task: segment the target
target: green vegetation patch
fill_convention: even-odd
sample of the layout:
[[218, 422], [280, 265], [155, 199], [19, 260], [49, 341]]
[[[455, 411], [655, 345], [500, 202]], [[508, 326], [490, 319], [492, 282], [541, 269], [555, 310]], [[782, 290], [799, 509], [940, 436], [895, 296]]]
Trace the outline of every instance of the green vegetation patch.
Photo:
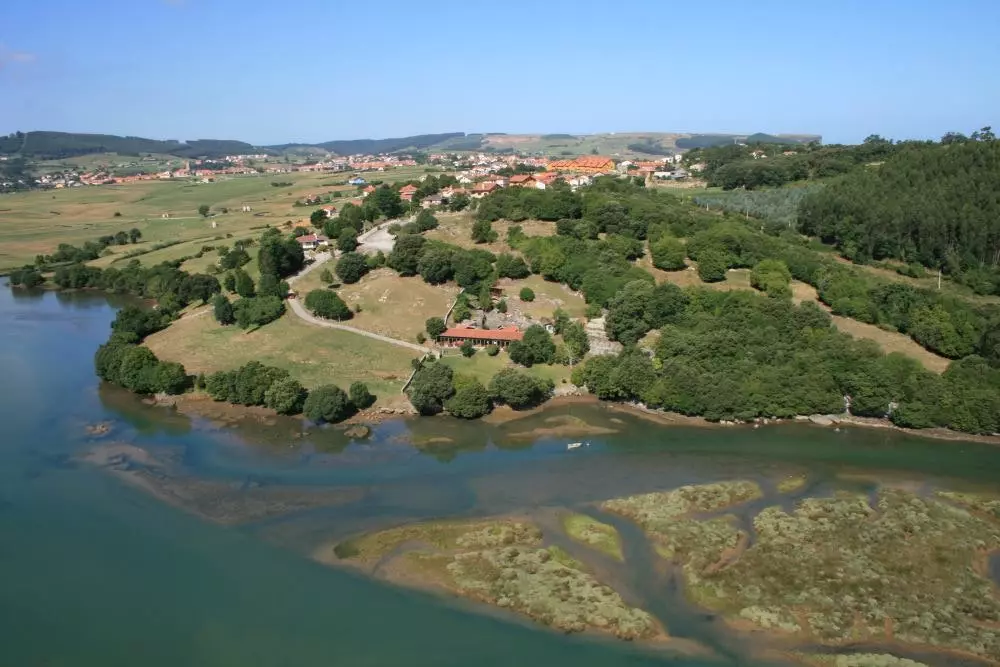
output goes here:
[[541, 547], [542, 532], [531, 523], [509, 519], [474, 521], [436, 522], [403, 526], [358, 537], [339, 544], [334, 551], [341, 558], [364, 563], [373, 563], [396, 550], [406, 549], [408, 543], [414, 543], [413, 550], [401, 555], [389, 569], [402, 581], [433, 582], [472, 598], [521, 613], [539, 622], [567, 632], [574, 632], [592, 629], [610, 633], [622, 639], [638, 639], [656, 635], [659, 629], [654, 619], [644, 611], [628, 606], [617, 593], [585, 571], [582, 564], [557, 546]]
[[895, 489], [883, 489], [874, 509], [863, 496], [842, 494], [832, 498], [813, 498], [802, 501], [791, 515], [776, 507], [765, 509], [753, 520], [758, 539], [738, 560], [717, 571], [698, 574], [685, 567], [685, 574], [699, 590], [699, 600], [712, 608], [729, 613], [766, 628], [802, 631], [823, 642], [833, 645], [861, 640], [889, 638], [899, 641], [967, 652], [994, 661], [1000, 658], [1000, 600], [996, 597], [993, 584], [979, 573], [985, 553], [1000, 548], [1000, 528], [957, 507]]
[[974, 511], [979, 512], [1000, 519], [1000, 499], [995, 496], [946, 491], [938, 491], [936, 495], [940, 497], [951, 501]]
[[569, 537], [576, 541], [598, 550], [620, 561], [624, 560], [620, 536], [614, 527], [583, 514], [568, 514], [561, 519], [563, 527]]
[[776, 488], [779, 493], [790, 493], [798, 490], [804, 487], [808, 480], [807, 475], [791, 475], [784, 478], [777, 483]]
[[798, 654], [799, 657], [810, 665], [817, 667], [930, 667], [924, 663], [887, 654], [859, 653], [855, 654], [830, 655], [808, 654]]

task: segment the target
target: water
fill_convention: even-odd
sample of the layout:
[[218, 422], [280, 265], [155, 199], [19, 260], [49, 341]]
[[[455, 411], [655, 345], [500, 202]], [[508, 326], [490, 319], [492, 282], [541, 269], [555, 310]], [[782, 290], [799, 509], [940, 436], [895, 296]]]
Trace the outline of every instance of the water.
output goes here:
[[[991, 485], [1000, 466], [1000, 449], [969, 443], [940, 443], [874, 430], [831, 431], [801, 426], [734, 431], [660, 427], [596, 408], [565, 407], [497, 428], [442, 419], [390, 423], [377, 428], [368, 444], [352, 443], [333, 430], [297, 440], [297, 422], [219, 429], [140, 402], [133, 396], [99, 385], [92, 371], [92, 351], [105, 339], [116, 304], [97, 294], [17, 293], [3, 288], [0, 292], [0, 425], [0, 664], [35, 665], [455, 665], [566, 664], [581, 665], [667, 665], [746, 664], [739, 641], [727, 639], [713, 618], [685, 606], [671, 574], [659, 570], [639, 532], [622, 525], [633, 570], [606, 568], [676, 633], [710, 643], [722, 657], [719, 662], [676, 656], [657, 649], [580, 636], [565, 637], [503, 614], [483, 614], [470, 604], [392, 587], [314, 562], [305, 556], [322, 543], [363, 530], [428, 517], [482, 515], [584, 504], [618, 495], [731, 477], [766, 479], [794, 470], [808, 470], [813, 492], [823, 492], [839, 474], [855, 472]], [[171, 463], [178, 479], [227, 480], [242, 488], [342, 488], [356, 492], [357, 500], [266, 518], [234, 528], [216, 525], [173, 507], [77, 458], [99, 442], [84, 432], [84, 425], [108, 420], [115, 426], [108, 440], [132, 443]], [[593, 446], [567, 454], [563, 440], [516, 437], [560, 413], [617, 429], [617, 434], [592, 439]], [[443, 437], [452, 439], [417, 451], [408, 442]]]

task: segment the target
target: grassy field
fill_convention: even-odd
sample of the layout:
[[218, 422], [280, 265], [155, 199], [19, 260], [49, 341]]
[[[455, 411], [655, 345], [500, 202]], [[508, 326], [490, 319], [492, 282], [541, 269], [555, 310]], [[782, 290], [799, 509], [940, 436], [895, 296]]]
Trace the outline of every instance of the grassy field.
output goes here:
[[496, 356], [490, 357], [484, 350], [480, 350], [472, 357], [466, 358], [455, 352], [450, 352], [450, 356], [443, 357], [441, 361], [451, 367], [455, 373], [476, 378], [483, 384], [487, 385], [492, 377], [498, 372], [508, 366], [513, 367], [540, 378], [550, 379], [557, 385], [561, 384], [564, 380], [568, 382], [571, 374], [570, 366], [552, 365], [536, 365], [529, 368], [524, 368], [512, 363], [506, 353], [502, 351]]
[[596, 154], [612, 156], [639, 156], [647, 159], [658, 157], [635, 152], [627, 148], [629, 144], [650, 142], [657, 143], [666, 149], [674, 149], [676, 139], [688, 135], [675, 133], [636, 132], [632, 133], [608, 133], [562, 137], [547, 135], [494, 135], [486, 137], [484, 145], [498, 149], [511, 148], [520, 151], [543, 154], [549, 156], [571, 156]]
[[[353, 310], [357, 304], [361, 306], [361, 312], [355, 314], [349, 323], [353, 327], [413, 342], [418, 334], [425, 329], [425, 320], [434, 316], [443, 317], [459, 292], [459, 288], [453, 283], [435, 286], [425, 283], [419, 276], [403, 278], [390, 269], [378, 269], [362, 278], [357, 284], [340, 286], [335, 291]], [[310, 273], [295, 285], [296, 291], [304, 297], [310, 290], [324, 287], [319, 276], [321, 269]], [[332, 271], [335, 263], [331, 260], [326, 266]]]
[[[334, 185], [348, 178], [349, 174], [302, 174], [294, 173], [222, 178], [212, 184], [187, 181], [148, 181], [121, 185], [95, 186], [8, 194], [0, 196], [0, 270], [31, 263], [36, 255], [52, 252], [59, 243], [81, 244], [85, 241], [135, 227], [142, 231], [144, 241], [151, 244], [165, 241], [209, 239], [219, 235], [241, 235], [254, 228], [307, 221], [313, 207], [294, 207], [294, 202], [308, 194], [319, 194], [339, 191], [354, 195], [356, 188]], [[369, 178], [389, 181], [410, 179], [424, 174], [422, 166], [365, 175]], [[196, 211], [201, 204], [209, 205], [215, 215], [204, 219]], [[288, 187], [273, 188], [271, 182], [290, 182]], [[244, 203], [254, 208], [252, 213], [239, 212]], [[334, 200], [338, 207], [350, 199]]]
[[411, 370], [411, 359], [418, 356], [416, 352], [370, 339], [353, 333], [308, 325], [292, 314], [287, 314], [278, 320], [254, 331], [246, 332], [233, 326], [221, 327], [206, 308], [194, 312], [175, 322], [166, 329], [147, 338], [145, 342], [161, 359], [181, 362], [189, 372], [194, 373], [233, 369], [251, 360], [286, 369], [295, 378], [310, 388], [333, 382], [345, 389], [354, 380], [363, 380], [380, 399], [397, 395]]
[[515, 225], [520, 225], [527, 236], [550, 236], [555, 234], [555, 223], [536, 220], [529, 220], [518, 223], [506, 221], [497, 221], [493, 223], [493, 229], [498, 233], [498, 241], [487, 244], [475, 244], [471, 238], [471, 232], [475, 217], [470, 213], [461, 213], [437, 214], [440, 223], [439, 227], [424, 233], [427, 238], [441, 241], [464, 248], [480, 248], [494, 253], [509, 252], [515, 252], [506, 242], [506, 236], [509, 228]]
[[[529, 316], [533, 319], [550, 318], [557, 308], [561, 308], [572, 318], [584, 317], [586, 304], [582, 296], [561, 283], [548, 282], [538, 275], [532, 275], [527, 278], [518, 280], [500, 279], [497, 284], [504, 289], [505, 295], [510, 313], [520, 312]], [[535, 300], [531, 302], [522, 301], [519, 296], [520, 290], [525, 287], [531, 288], [535, 294]]]

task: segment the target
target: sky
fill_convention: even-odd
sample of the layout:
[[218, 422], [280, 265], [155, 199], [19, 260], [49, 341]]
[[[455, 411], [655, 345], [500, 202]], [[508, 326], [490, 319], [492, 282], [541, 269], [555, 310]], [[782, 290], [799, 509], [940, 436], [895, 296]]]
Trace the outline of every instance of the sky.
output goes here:
[[237, 139], [260, 145], [449, 132], [580, 133], [647, 131], [822, 134], [825, 143], [854, 143], [873, 133], [892, 138], [937, 138], [949, 130], [969, 133], [985, 125], [1000, 126], [1000, 3], [996, 0], [786, 0], [689, 2], [580, 0], [377, 2], [334, 0], [50, 0], [6, 3], [0, 16], [0, 132], [43, 130], [104, 133], [166, 139]]

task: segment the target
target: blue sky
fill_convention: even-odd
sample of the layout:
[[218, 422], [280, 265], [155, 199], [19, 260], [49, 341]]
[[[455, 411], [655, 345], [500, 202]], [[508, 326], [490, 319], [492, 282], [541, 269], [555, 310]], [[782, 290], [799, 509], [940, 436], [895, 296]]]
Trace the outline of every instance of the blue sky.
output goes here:
[[517, 133], [635, 131], [803, 132], [823, 134], [825, 142], [857, 142], [872, 132], [895, 138], [935, 138], [950, 130], [968, 133], [984, 125], [1000, 126], [1000, 2], [896, 0], [706, 2], [550, 0], [379, 2], [328, 0], [93, 0], [6, 3], [0, 19], [0, 133], [37, 129], [128, 134], [158, 138], [233, 138], [259, 144], [391, 136], [450, 131]]

